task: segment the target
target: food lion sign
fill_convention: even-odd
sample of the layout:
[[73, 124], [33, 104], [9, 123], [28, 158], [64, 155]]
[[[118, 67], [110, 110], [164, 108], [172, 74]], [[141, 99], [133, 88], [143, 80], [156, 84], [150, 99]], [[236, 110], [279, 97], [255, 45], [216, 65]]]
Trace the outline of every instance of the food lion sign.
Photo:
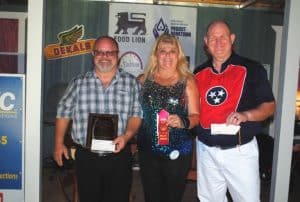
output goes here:
[[136, 76], [143, 72], [144, 69], [147, 64], [150, 53], [155, 41], [161, 34], [166, 33], [176, 36], [179, 40], [190, 63], [190, 69], [193, 70], [195, 65], [196, 34], [197, 16], [197, 9], [190, 7], [168, 6], [122, 3], [110, 3], [109, 14], [109, 35], [115, 38], [119, 45], [121, 54], [120, 61], [120, 68], [124, 69], [128, 72]]
[[25, 76], [17, 74], [0, 74], [0, 202], [5, 202], [24, 201], [24, 135], [25, 97]]

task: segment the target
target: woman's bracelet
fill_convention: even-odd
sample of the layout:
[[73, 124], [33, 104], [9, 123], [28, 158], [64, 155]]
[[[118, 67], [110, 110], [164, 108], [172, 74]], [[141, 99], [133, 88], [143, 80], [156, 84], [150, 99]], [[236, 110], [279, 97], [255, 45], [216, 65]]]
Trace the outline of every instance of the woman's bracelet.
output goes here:
[[184, 128], [185, 129], [189, 129], [190, 125], [190, 119], [189, 121], [188, 117], [180, 117], [182, 121]]

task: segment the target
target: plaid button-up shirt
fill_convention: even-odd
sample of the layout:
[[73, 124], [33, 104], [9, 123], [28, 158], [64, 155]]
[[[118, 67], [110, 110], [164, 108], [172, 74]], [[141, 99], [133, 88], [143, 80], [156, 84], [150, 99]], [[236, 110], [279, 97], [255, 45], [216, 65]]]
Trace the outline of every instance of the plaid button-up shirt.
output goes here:
[[86, 140], [88, 117], [90, 113], [117, 114], [119, 118], [118, 125], [118, 135], [123, 134], [125, 131], [127, 122], [130, 117], [142, 117], [142, 112], [139, 100], [139, 93], [140, 87], [138, 82], [135, 77], [119, 69], [108, 87], [106, 89], [96, 75], [95, 71], [88, 72], [83, 75], [80, 75], [73, 79], [66, 90], [64, 95], [58, 104], [57, 118], [68, 118], [72, 119], [72, 135], [73, 141], [84, 146], [86, 145]]

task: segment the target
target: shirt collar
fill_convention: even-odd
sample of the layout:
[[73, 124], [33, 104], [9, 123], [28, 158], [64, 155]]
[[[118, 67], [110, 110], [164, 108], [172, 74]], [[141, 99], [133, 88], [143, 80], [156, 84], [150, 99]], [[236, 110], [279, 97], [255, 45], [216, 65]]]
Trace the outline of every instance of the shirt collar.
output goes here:
[[[112, 79], [111, 84], [115, 83], [120, 78], [123, 71], [122, 69], [118, 68], [116, 72], [116, 73]], [[95, 78], [99, 79], [96, 73], [95, 69], [93, 69], [93, 74]]]
[[[233, 51], [230, 56], [221, 66], [221, 72], [223, 72], [228, 66], [228, 65], [232, 64], [234, 59], [236, 55], [235, 51], [234, 53]], [[218, 73], [213, 67], [212, 57], [209, 62], [209, 64], [212, 69], [215, 73]]]

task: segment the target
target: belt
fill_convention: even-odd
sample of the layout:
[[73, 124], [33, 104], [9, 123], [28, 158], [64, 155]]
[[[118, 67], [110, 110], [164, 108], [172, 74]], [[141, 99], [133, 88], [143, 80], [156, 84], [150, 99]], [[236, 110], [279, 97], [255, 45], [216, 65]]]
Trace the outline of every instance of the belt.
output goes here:
[[[76, 147], [74, 147], [75, 152], [77, 150], [90, 152], [100, 157], [108, 157], [113, 155], [115, 153], [111, 152], [100, 152], [90, 151], [90, 150], [86, 148], [81, 146], [82, 145], [76, 145]], [[71, 154], [72, 159], [76, 160], [75, 159], [75, 154], [76, 153], [72, 154], [72, 149], [74, 148], [70, 149], [69, 153], [69, 157]]]
[[228, 146], [224, 145], [226, 146], [221, 145], [223, 146], [219, 145], [215, 145], [214, 147], [218, 148], [222, 150], [226, 150], [235, 148], [242, 145], [249, 143], [253, 138], [252, 139], [246, 140], [246, 141], [241, 143], [241, 144], [232, 145]]
[[98, 153], [94, 152], [95, 153], [100, 157], [106, 157], [113, 156], [114, 153], [109, 153], [111, 152], [107, 153], [109, 152], [99, 152], [101, 153], [96, 152]]
[[76, 149], [78, 150], [85, 151], [93, 154], [94, 155], [98, 156], [99, 157], [110, 157], [121, 154], [122, 153], [126, 151], [130, 152], [130, 148], [128, 144], [122, 149], [122, 151], [118, 153], [110, 152], [92, 151], [91, 150], [81, 146], [81, 145], [78, 146], [77, 144]]
[[221, 146], [217, 145], [213, 147], [216, 147], [222, 150], [232, 149], [237, 147], [240, 146], [239, 143], [238, 145], [230, 146]]

